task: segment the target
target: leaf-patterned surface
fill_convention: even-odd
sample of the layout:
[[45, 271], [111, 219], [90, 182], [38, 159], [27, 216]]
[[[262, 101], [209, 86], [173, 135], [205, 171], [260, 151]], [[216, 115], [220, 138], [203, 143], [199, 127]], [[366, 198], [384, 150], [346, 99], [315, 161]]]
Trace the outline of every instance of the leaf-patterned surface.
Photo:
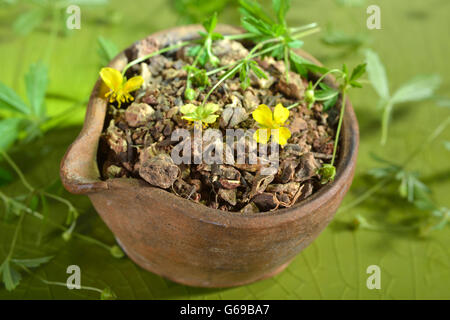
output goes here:
[[[82, 285], [103, 289], [109, 286], [120, 299], [403, 299], [450, 299], [450, 233], [448, 228], [434, 233], [427, 239], [420, 239], [413, 235], [387, 232], [349, 231], [340, 223], [356, 214], [368, 214], [381, 220], [409, 214], [408, 209], [401, 203], [393, 201], [387, 192], [349, 212], [342, 212], [314, 243], [298, 256], [285, 271], [276, 277], [245, 286], [226, 289], [205, 289], [182, 286], [143, 270], [126, 258], [117, 260], [102, 248], [74, 239], [67, 243], [62, 240], [60, 233], [32, 217], [26, 216], [18, 241], [15, 258], [55, 256], [49, 263], [36, 269], [35, 276], [24, 274], [21, 284], [11, 293], [0, 287], [0, 299], [99, 299], [99, 293], [43, 284], [37, 276], [52, 281], [65, 282], [68, 276], [66, 269], [70, 264], [80, 265]], [[381, 7], [382, 29], [369, 32], [376, 50], [385, 65], [390, 84], [394, 88], [417, 74], [438, 72], [444, 80], [440, 93], [448, 92], [450, 68], [447, 57], [450, 47], [445, 31], [450, 27], [447, 15], [450, 5], [449, 1], [437, 0], [425, 3], [419, 0], [383, 1], [375, 1]], [[110, 26], [94, 23], [94, 13], [87, 12], [80, 31], [75, 31], [66, 37], [58, 37], [51, 58], [49, 80], [50, 92], [63, 94], [82, 100], [86, 98], [97, 76], [100, 61], [97, 55], [96, 39], [99, 34], [115, 41], [119, 47], [124, 47], [151, 32], [173, 26], [178, 20], [168, 1], [133, 1], [134, 6], [124, 6], [121, 1], [111, 1], [111, 7], [121, 13], [124, 18], [122, 24]], [[379, 116], [375, 108], [377, 94], [368, 87], [352, 95], [361, 128], [361, 147], [356, 180], [345, 202], [349, 201], [368, 187], [361, 175], [375, 163], [369, 157], [370, 152], [381, 154], [386, 158], [399, 159], [436, 127], [448, 111], [434, 106], [432, 102], [400, 106], [394, 115], [390, 143], [384, 148], [379, 146]], [[0, 8], [0, 55], [1, 81], [25, 96], [23, 77], [30, 64], [45, 56], [48, 40], [45, 28], [41, 28], [24, 37], [13, 33], [12, 24], [20, 9]], [[58, 179], [58, 164], [65, 150], [77, 135], [84, 113], [84, 109], [71, 113], [63, 128], [54, 128], [44, 139], [11, 154], [35, 186], [49, 185]], [[288, 16], [289, 23], [311, 22], [311, 17], [322, 25], [329, 21], [349, 32], [365, 28], [365, 8], [344, 8], [336, 6], [333, 1], [294, 1]], [[433, 192], [434, 199], [441, 205], [449, 206], [448, 197], [450, 193], [448, 151], [443, 148], [441, 142], [450, 140], [450, 134], [447, 130], [437, 143], [432, 145], [412, 163], [412, 167], [422, 172]], [[76, 230], [110, 244], [114, 243], [113, 236], [95, 212], [86, 197], [64, 194], [77, 204], [82, 213]], [[363, 59], [362, 55], [342, 55], [340, 51], [325, 47], [313, 39], [307, 39], [305, 48], [330, 65], [340, 65], [344, 60], [351, 65]], [[4, 219], [3, 210], [0, 214], [0, 261], [7, 255], [17, 220]], [[379, 265], [381, 269], [381, 290], [369, 290], [366, 285], [368, 265]], [[65, 207], [49, 201], [50, 216], [56, 221], [63, 222], [65, 217]], [[72, 104], [51, 98], [47, 103], [50, 115], [56, 114]], [[0, 190], [14, 196], [24, 190], [17, 182]], [[238, 16], [231, 10], [227, 10], [221, 22], [238, 23]], [[149, 13], [158, 12], [149, 19]], [[142, 11], [140, 7], [152, 6]]]

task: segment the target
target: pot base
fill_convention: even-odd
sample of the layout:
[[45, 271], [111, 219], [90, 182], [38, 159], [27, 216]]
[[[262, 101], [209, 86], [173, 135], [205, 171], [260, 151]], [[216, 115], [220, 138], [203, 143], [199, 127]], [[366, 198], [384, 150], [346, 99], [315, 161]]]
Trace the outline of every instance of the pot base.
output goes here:
[[256, 279], [251, 279], [247, 281], [239, 281], [235, 283], [231, 283], [223, 285], [215, 285], [214, 283], [196, 282], [187, 281], [186, 279], [182, 279], [174, 278], [169, 275], [162, 274], [155, 271], [146, 260], [146, 259], [139, 255], [135, 253], [131, 250], [126, 248], [116, 236], [116, 241], [128, 257], [135, 263], [142, 268], [148, 271], [159, 275], [173, 282], [179, 283], [179, 284], [193, 287], [214, 288], [226, 288], [240, 286], [249, 284], [276, 276], [285, 270], [289, 265], [293, 259], [292, 259], [285, 263], [268, 273]]

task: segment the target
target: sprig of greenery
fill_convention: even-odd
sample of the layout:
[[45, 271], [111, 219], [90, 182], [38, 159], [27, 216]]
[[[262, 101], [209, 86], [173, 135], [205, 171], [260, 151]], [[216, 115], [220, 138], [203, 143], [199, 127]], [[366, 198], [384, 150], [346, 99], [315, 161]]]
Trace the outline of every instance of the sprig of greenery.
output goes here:
[[382, 63], [377, 53], [369, 49], [367, 49], [365, 53], [369, 79], [374, 89], [377, 93], [380, 99], [378, 103], [378, 108], [382, 110], [381, 127], [382, 125], [381, 144], [383, 145], [387, 142], [388, 136], [388, 132], [394, 106], [398, 104], [412, 102], [421, 101], [430, 98], [434, 95], [435, 90], [439, 87], [441, 80], [438, 75], [426, 75], [418, 76], [403, 84], [392, 94], [389, 92], [389, 84], [384, 65]]
[[201, 36], [200, 43], [189, 48], [187, 52], [188, 56], [195, 57], [192, 65], [188, 66], [187, 67], [188, 72], [185, 93], [185, 99], [192, 100], [196, 98], [199, 93], [190, 87], [192, 82], [201, 82], [198, 89], [201, 91], [207, 86], [204, 84], [209, 84], [209, 79], [207, 78], [206, 71], [204, 73], [196, 67], [198, 64], [204, 67], [209, 62], [212, 66], [217, 66], [220, 62], [218, 57], [213, 54], [212, 49], [213, 41], [223, 39], [223, 35], [214, 31], [217, 24], [217, 13], [215, 12], [211, 17], [205, 20], [202, 24], [206, 32], [199, 31], [199, 35]]
[[336, 137], [334, 143], [332, 158], [331, 163], [325, 165], [319, 169], [319, 173], [321, 176], [321, 183], [326, 183], [334, 180], [336, 172], [336, 169], [334, 165], [336, 158], [337, 151], [343, 119], [345, 114], [346, 100], [347, 95], [350, 88], [361, 88], [362, 84], [358, 81], [362, 76], [365, 72], [366, 68], [366, 64], [360, 64], [355, 67], [350, 74], [346, 65], [344, 63], [342, 70], [336, 71], [339, 69], [331, 70], [320, 77], [316, 83], [318, 83], [325, 78], [327, 74], [334, 73], [336, 74], [337, 79], [341, 81], [340, 87], [341, 95], [341, 106], [338, 124], [336, 132]]
[[107, 66], [112, 59], [119, 53], [119, 49], [118, 48], [114, 42], [104, 37], [100, 36], [97, 38], [98, 48], [98, 54], [101, 60], [101, 66]]
[[286, 69], [286, 80], [289, 81], [290, 62], [292, 49], [297, 49], [303, 46], [303, 41], [292, 35], [292, 30], [287, 26], [286, 15], [290, 7], [290, 0], [272, 0], [272, 8], [275, 14], [276, 18], [272, 19], [262, 8], [256, 1], [250, 0], [240, 0], [241, 23], [243, 27], [250, 33], [254, 34], [255, 41], [261, 43], [273, 39], [279, 39], [281, 45], [275, 46], [266, 54], [272, 56], [277, 59], [285, 61]]
[[[359, 205], [371, 197], [379, 191], [396, 182], [399, 197], [405, 199], [417, 209], [428, 212], [428, 215], [419, 219], [416, 223], [408, 227], [402, 227], [401, 229], [407, 231], [415, 230], [424, 236], [434, 230], [442, 229], [450, 220], [450, 211], [448, 208], [439, 206], [431, 200], [429, 189], [419, 178], [418, 172], [408, 170], [408, 166], [418, 155], [423, 153], [424, 149], [432, 143], [450, 124], [450, 117], [447, 117], [425, 140], [406, 157], [404, 161], [400, 164], [375, 156], [374, 159], [383, 164], [383, 167], [372, 169], [369, 172], [378, 182], [355, 199], [346, 205], [342, 206], [339, 210], [341, 212], [347, 211]], [[364, 218], [359, 216], [355, 220], [356, 226], [378, 231], [392, 229], [392, 226], [375, 226], [371, 224]]]

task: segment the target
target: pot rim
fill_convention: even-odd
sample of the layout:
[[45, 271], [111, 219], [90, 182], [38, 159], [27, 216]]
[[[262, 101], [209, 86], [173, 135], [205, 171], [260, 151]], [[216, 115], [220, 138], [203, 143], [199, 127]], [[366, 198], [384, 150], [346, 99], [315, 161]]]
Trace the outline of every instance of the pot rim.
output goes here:
[[[335, 179], [307, 198], [290, 207], [264, 212], [248, 214], [244, 215], [238, 212], [232, 212], [215, 209], [184, 199], [164, 190], [149, 185], [134, 178], [119, 178], [109, 179], [105, 181], [101, 180], [97, 162], [98, 142], [103, 129], [106, 112], [107, 101], [99, 95], [106, 88], [99, 76], [90, 97], [82, 130], [78, 136], [68, 149], [61, 162], [60, 174], [63, 185], [70, 193], [91, 195], [112, 188], [132, 186], [146, 189], [146, 191], [156, 195], [166, 197], [177, 207], [184, 208], [183, 213], [193, 218], [208, 223], [226, 226], [245, 227], [253, 227], [260, 224], [276, 224], [290, 222], [308, 214], [313, 214], [317, 208], [329, 202], [337, 194], [347, 192], [341, 188], [348, 179], [352, 180], [357, 157], [359, 142], [359, 132], [358, 123], [351, 103], [347, 97], [346, 106], [341, 134], [340, 147]], [[192, 39], [197, 37], [197, 31], [202, 29], [201, 25], [197, 24], [166, 29], [152, 34], [140, 41], [151, 38], [165, 39], [165, 45], [171, 42]], [[128, 60], [125, 54], [136, 42], [116, 56], [108, 66], [121, 70], [126, 64]], [[216, 29], [223, 34], [234, 34], [241, 33], [242, 29], [234, 26], [219, 24]], [[319, 61], [303, 50], [297, 50], [298, 54], [320, 65]], [[329, 76], [331, 83], [335, 83], [334, 78]]]

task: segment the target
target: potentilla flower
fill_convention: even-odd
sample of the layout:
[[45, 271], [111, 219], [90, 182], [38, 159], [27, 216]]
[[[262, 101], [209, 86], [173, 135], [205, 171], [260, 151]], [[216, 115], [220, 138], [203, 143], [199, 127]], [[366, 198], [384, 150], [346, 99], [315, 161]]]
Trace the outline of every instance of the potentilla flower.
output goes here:
[[129, 93], [138, 89], [143, 85], [144, 79], [140, 76], [135, 76], [128, 80], [117, 70], [109, 67], [101, 68], [100, 74], [101, 78], [110, 90], [105, 96], [106, 98], [109, 97], [109, 102], [117, 101], [119, 109], [122, 103], [135, 100]]
[[277, 104], [274, 109], [273, 114], [269, 107], [264, 104], [260, 104], [257, 109], [252, 112], [252, 115], [254, 119], [258, 124], [260, 128], [255, 132], [253, 137], [257, 142], [262, 143], [267, 143], [272, 135], [275, 142], [281, 145], [286, 145], [287, 141], [291, 136], [290, 130], [282, 125], [289, 119], [289, 110], [281, 104]]

